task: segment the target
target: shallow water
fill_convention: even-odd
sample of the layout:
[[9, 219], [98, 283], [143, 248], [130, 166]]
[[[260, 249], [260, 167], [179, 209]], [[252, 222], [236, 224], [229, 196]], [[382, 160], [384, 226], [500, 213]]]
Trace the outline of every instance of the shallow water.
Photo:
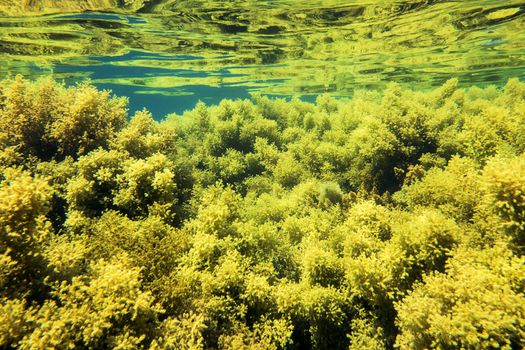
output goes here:
[[286, 0], [262, 1], [213, 1], [163, 0], [152, 2], [134, 14], [114, 13], [53, 14], [42, 16], [0, 17], [0, 72], [2, 76], [20, 73], [31, 78], [52, 73], [56, 78], [70, 84], [90, 78], [97, 87], [112, 89], [116, 94], [129, 96], [131, 111], [147, 107], [157, 118], [172, 112], [180, 113], [193, 107], [199, 99], [211, 105], [225, 98], [244, 98], [255, 92], [275, 96], [296, 96], [312, 101], [318, 94], [327, 93], [339, 97], [351, 97], [356, 89], [381, 89], [391, 80], [423, 91], [456, 76], [464, 86], [493, 84], [502, 85], [510, 76], [525, 79], [525, 1], [382, 1], [376, 0], [354, 1], [308, 1]]

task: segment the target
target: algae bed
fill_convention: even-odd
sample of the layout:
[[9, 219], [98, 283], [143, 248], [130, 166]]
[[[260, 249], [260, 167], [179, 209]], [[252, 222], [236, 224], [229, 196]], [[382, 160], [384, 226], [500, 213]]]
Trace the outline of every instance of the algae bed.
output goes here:
[[522, 349], [525, 344], [525, 4], [518, 1], [297, 1], [105, 0], [0, 0], [0, 319], [0, 349], [274, 349]]

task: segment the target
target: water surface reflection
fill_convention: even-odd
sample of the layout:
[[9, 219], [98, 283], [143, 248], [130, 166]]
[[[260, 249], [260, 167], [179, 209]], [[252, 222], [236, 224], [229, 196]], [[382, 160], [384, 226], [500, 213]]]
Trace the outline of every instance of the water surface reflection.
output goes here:
[[300, 96], [310, 99], [321, 93], [350, 97], [357, 88], [383, 88], [390, 80], [422, 89], [428, 89], [451, 77], [458, 77], [463, 85], [501, 84], [510, 77], [525, 77], [525, 1], [381, 1], [377, 0], [359, 1], [216, 1], [162, 0], [144, 2], [132, 12], [112, 13], [89, 12], [80, 14], [59, 14], [25, 17], [4, 17], [0, 19], [0, 73], [33, 76], [51, 73], [69, 84], [89, 77], [97, 85], [131, 97], [133, 110], [148, 106], [157, 116], [173, 111], [180, 112], [193, 106], [198, 99], [212, 104], [224, 97], [247, 97], [252, 92], [281, 96]]

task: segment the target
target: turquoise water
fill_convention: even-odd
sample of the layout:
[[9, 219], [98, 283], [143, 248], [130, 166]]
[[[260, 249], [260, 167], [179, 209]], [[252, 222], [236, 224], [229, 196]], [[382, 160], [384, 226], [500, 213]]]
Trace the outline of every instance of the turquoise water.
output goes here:
[[[225, 98], [250, 98], [250, 88], [246, 86], [231, 86], [226, 83], [219, 86], [197, 85], [188, 84], [183, 86], [165, 87], [149, 87], [141, 82], [140, 78], [145, 79], [149, 77], [170, 77], [174, 76], [191, 79], [204, 78], [213, 76], [224, 77], [230, 77], [235, 76], [227, 70], [207, 71], [202, 71], [187, 69], [169, 69], [157, 67], [144, 67], [131, 65], [119, 65], [118, 63], [132, 63], [137, 60], [172, 61], [184, 61], [202, 59], [202, 58], [192, 56], [162, 55], [135, 51], [131, 51], [123, 55], [111, 57], [112, 56], [89, 57], [91, 62], [79, 65], [55, 65], [53, 72], [60, 76], [74, 76], [64, 80], [68, 84], [73, 84], [78, 80], [74, 75], [79, 73], [89, 76], [99, 88], [112, 90], [116, 94], [120, 96], [128, 96], [130, 100], [130, 111], [139, 110], [145, 107], [156, 116], [161, 116], [175, 112], [179, 113], [194, 107], [197, 99], [209, 104], [216, 104]], [[127, 84], [112, 83], [111, 79], [134, 79], [138, 79]]]
[[290, 98], [294, 96], [312, 101], [320, 94], [327, 93], [337, 97], [350, 97], [359, 89], [383, 89], [390, 80], [422, 91], [431, 88], [452, 77], [458, 78], [463, 86], [493, 84], [501, 86], [510, 77], [525, 78], [525, 2], [521, 1], [324, 1], [182, 1], [155, 1], [133, 14], [90, 12], [78, 14], [57, 13], [40, 16], [0, 17], [0, 72], [1, 76], [21, 74], [32, 78], [50, 74], [69, 85], [89, 78], [99, 88], [112, 89], [116, 94], [130, 97], [131, 111], [146, 107], [158, 118], [173, 112], [180, 113], [193, 107], [200, 100], [214, 105], [224, 98], [247, 98], [253, 93]]

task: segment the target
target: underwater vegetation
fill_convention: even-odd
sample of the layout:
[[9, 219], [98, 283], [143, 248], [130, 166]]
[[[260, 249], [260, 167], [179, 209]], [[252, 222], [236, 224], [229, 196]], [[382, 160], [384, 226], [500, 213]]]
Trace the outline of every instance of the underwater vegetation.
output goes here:
[[351, 100], [337, 100], [323, 94], [313, 103], [272, 99], [257, 95], [248, 100], [225, 100], [215, 106], [197, 105], [193, 110], [156, 122], [148, 111], [141, 111], [128, 118], [127, 101], [85, 83], [69, 88], [48, 78], [33, 82], [18, 77], [0, 82], [0, 348], [38, 349], [105, 348], [134, 349], [440, 349], [523, 348], [525, 341], [525, 84], [513, 78], [502, 88], [462, 89], [454, 79], [429, 92], [410, 91], [391, 83], [382, 93], [361, 91]]

